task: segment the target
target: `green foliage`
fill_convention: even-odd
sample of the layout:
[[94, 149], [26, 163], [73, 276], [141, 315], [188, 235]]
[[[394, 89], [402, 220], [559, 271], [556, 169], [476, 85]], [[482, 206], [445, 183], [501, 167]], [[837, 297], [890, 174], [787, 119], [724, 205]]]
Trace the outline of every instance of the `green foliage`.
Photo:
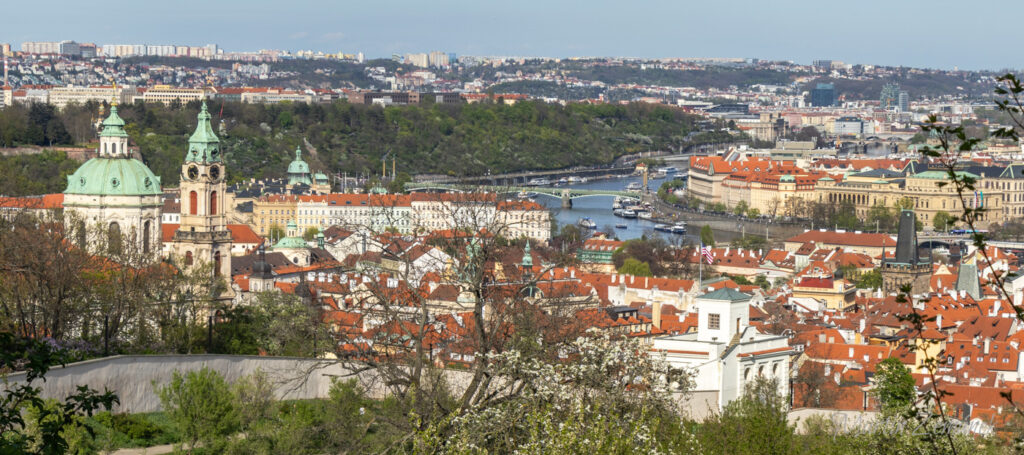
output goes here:
[[891, 357], [880, 362], [876, 368], [874, 395], [879, 401], [882, 412], [891, 415], [902, 413], [910, 410], [916, 399], [915, 381], [906, 367], [897, 358]]
[[768, 244], [765, 237], [754, 235], [748, 235], [734, 239], [730, 242], [730, 246], [736, 248], [742, 248], [750, 250], [763, 250], [767, 248]]
[[947, 212], [943, 211], [939, 211], [934, 215], [932, 224], [934, 229], [941, 232], [945, 232], [954, 227], [956, 222], [956, 218]]
[[221, 322], [217, 323], [214, 328], [214, 352], [233, 354], [264, 354], [276, 356], [290, 356], [309, 357], [329, 349], [329, 337], [326, 326], [319, 321], [316, 310], [307, 305], [294, 295], [270, 291], [257, 294], [252, 305], [224, 310]]
[[32, 155], [19, 155], [7, 157], [0, 157], [0, 194], [13, 196], [47, 194], [61, 192], [67, 188], [67, 176], [74, 172], [81, 163], [68, 158], [66, 153], [49, 150], [45, 150], [41, 153]]
[[625, 259], [623, 265], [618, 270], [619, 273], [624, 275], [647, 276], [652, 276], [649, 264], [630, 257]]
[[752, 218], [756, 218], [760, 216], [761, 215], [760, 211], [756, 208], [749, 208], [747, 212], [747, 217]]
[[159, 388], [157, 392], [165, 411], [176, 424], [186, 442], [192, 447], [202, 441], [204, 448], [213, 449], [225, 446], [227, 437], [239, 429], [238, 415], [230, 387], [220, 374], [204, 366], [201, 370], [184, 373], [175, 371], [169, 384]]
[[703, 225], [700, 231], [700, 235], [701, 243], [705, 246], [715, 247], [715, 243], [712, 228], [708, 225]]
[[277, 224], [272, 224], [268, 229], [268, 239], [278, 240], [282, 238], [286, 235], [285, 229], [281, 226]]
[[309, 241], [313, 240], [320, 231], [317, 227], [309, 227], [303, 232], [302, 237], [304, 240]]
[[745, 214], [749, 208], [748, 202], [740, 200], [733, 209], [733, 214], [741, 216]]
[[41, 399], [41, 390], [32, 383], [43, 378], [53, 364], [63, 364], [66, 354], [43, 341], [18, 337], [6, 332], [0, 332], [0, 371], [25, 371], [24, 382], [8, 384], [0, 394], [0, 454], [27, 453], [54, 454], [80, 448], [87, 449], [91, 438], [83, 427], [83, 416], [89, 416], [102, 407], [108, 410], [120, 400], [111, 392], [98, 393], [84, 386], [79, 386], [76, 392], [61, 402]]
[[761, 274], [756, 277], [753, 283], [757, 285], [763, 290], [767, 290], [771, 288], [771, 284], [765, 275]]
[[775, 379], [768, 380], [759, 378], [747, 385], [742, 396], [726, 405], [722, 412], [711, 416], [701, 426], [701, 430], [697, 432], [702, 450], [708, 454], [782, 454], [795, 452], [796, 446], [795, 430], [787, 421], [787, 408], [785, 399], [778, 394], [778, 384]]
[[[445, 105], [432, 104], [383, 107], [338, 101], [331, 104], [282, 103], [276, 104], [247, 104], [223, 101], [215, 110], [213, 124], [221, 139], [230, 180], [283, 176], [295, 150], [306, 138], [318, 152], [305, 157], [315, 171], [379, 174], [382, 155], [392, 149], [400, 170], [455, 175], [475, 175], [537, 169], [558, 169], [578, 165], [609, 164], [619, 156], [655, 149], [679, 148], [689, 143], [684, 137], [696, 128], [697, 117], [675, 108], [642, 103], [595, 105], [574, 104], [567, 106], [528, 101], [508, 105], [495, 103]], [[131, 141], [138, 146], [143, 159], [168, 187], [176, 185], [189, 134], [195, 127], [198, 102], [191, 102], [179, 107], [139, 103], [119, 106], [119, 114], [126, 122]], [[0, 112], [0, 147], [27, 143], [45, 145], [87, 141], [94, 138], [88, 125], [96, 110], [74, 109], [56, 114], [49, 106], [27, 108], [16, 105]], [[44, 175], [39, 184], [46, 188], [63, 189], [67, 182], [62, 175]], [[16, 175], [19, 163], [10, 158], [1, 158], [0, 174]], [[83, 127], [71, 139], [63, 126], [84, 123]]]
[[883, 280], [879, 270], [875, 269], [864, 273], [860, 275], [856, 283], [857, 288], [862, 289], [869, 289], [876, 290], [881, 288], [883, 284]]
[[405, 191], [405, 184], [412, 182], [412, 177], [407, 173], [403, 171], [396, 174], [395, 178], [388, 183], [387, 188], [388, 192], [393, 194], [402, 193]]

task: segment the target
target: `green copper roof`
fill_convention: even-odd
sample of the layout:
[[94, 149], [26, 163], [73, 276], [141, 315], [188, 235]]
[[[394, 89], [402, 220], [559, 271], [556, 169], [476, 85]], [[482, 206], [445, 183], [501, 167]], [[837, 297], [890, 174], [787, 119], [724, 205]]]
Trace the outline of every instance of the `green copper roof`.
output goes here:
[[[937, 171], [933, 170], [923, 172], [913, 175], [914, 178], [931, 179], [940, 180], [949, 179], [949, 174], [945, 171]], [[970, 177], [978, 180], [979, 176], [972, 173], [961, 171], [956, 171], [955, 174], [959, 177]]]
[[700, 296], [701, 299], [713, 300], [732, 301], [730, 302], [750, 300], [752, 296], [728, 287], [723, 287], [719, 289]]
[[117, 106], [113, 105], [109, 116], [102, 123], [103, 129], [99, 136], [104, 137], [128, 137], [128, 136], [124, 129], [125, 123], [117, 114]]
[[219, 148], [219, 139], [214, 133], [210, 122], [211, 116], [204, 101], [200, 112], [197, 117], [198, 123], [195, 131], [189, 139], [189, 153], [185, 161], [194, 162], [220, 162], [221, 158]]
[[161, 195], [160, 180], [143, 162], [133, 158], [118, 158], [100, 157], [91, 159], [78, 168], [72, 175], [68, 176], [68, 185], [65, 194], [102, 195], [122, 196], [133, 195]]
[[284, 237], [278, 241], [275, 245], [273, 245], [272, 249], [287, 249], [304, 248], [308, 248], [308, 245], [304, 239], [300, 237]]
[[301, 149], [297, 147], [295, 151], [295, 158], [289, 165], [287, 172], [289, 179], [289, 184], [304, 183], [308, 185], [312, 184], [310, 177], [310, 169], [308, 164], [301, 157]]

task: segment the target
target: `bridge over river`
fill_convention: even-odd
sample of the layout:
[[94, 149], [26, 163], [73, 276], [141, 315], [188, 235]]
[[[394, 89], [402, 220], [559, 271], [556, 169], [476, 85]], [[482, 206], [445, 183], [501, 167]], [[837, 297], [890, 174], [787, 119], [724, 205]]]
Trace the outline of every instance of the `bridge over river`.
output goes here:
[[406, 190], [410, 192], [475, 192], [484, 191], [502, 193], [534, 193], [561, 198], [562, 208], [572, 208], [572, 200], [587, 197], [603, 196], [608, 197], [639, 198], [641, 192], [633, 191], [595, 190], [568, 188], [546, 187], [491, 186], [487, 185], [458, 185], [427, 183], [407, 183]]

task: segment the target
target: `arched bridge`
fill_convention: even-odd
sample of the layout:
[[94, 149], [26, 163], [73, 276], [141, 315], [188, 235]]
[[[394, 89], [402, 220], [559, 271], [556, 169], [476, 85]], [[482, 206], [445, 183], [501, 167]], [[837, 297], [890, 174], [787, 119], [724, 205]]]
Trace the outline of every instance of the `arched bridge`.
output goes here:
[[563, 208], [571, 208], [573, 199], [598, 196], [624, 197], [635, 198], [639, 197], [639, 192], [607, 190], [590, 190], [570, 188], [544, 187], [512, 187], [508, 186], [458, 185], [435, 184], [431, 183], [424, 184], [408, 183], [405, 187], [408, 192], [448, 192], [452, 191], [463, 192], [484, 191], [502, 193], [515, 193], [524, 192], [540, 194], [561, 199]]

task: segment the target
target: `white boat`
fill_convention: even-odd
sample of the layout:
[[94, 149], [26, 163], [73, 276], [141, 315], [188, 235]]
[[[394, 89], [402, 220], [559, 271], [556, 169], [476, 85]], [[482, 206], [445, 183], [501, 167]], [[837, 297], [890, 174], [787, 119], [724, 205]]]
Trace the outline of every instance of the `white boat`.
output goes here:
[[587, 182], [587, 177], [571, 176], [569, 177], [568, 178], [568, 182], [571, 183], [583, 183]]
[[675, 234], [685, 234], [686, 232], [686, 227], [685, 223], [677, 223], [670, 228], [672, 233]]
[[659, 170], [664, 172], [667, 174], [674, 174], [678, 172], [678, 168], [670, 166], [661, 169]]
[[518, 191], [517, 197], [520, 199], [525, 199], [529, 198], [529, 197], [528, 193], [524, 191], [520, 191], [519, 193]]
[[625, 210], [621, 208], [615, 208], [617, 209], [613, 209], [613, 215], [615, 216], [622, 217]]
[[641, 211], [643, 212], [638, 212], [638, 218], [641, 219], [645, 220], [649, 220], [653, 219], [653, 216], [651, 212], [647, 211]]
[[543, 178], [535, 178], [530, 180], [528, 184], [530, 185], [537, 186], [549, 185], [551, 183], [550, 180]]
[[612, 208], [613, 210], [622, 208], [622, 205], [620, 201], [619, 200], [615, 200], [612, 205]]
[[626, 188], [627, 191], [638, 191], [642, 190], [642, 184], [639, 182], [631, 182]]
[[597, 229], [597, 224], [588, 217], [583, 217], [578, 219], [577, 224], [582, 227], [588, 229]]
[[629, 227], [624, 223], [619, 223], [615, 225], [615, 228], [620, 229], [626, 229]]
[[558, 180], [559, 185], [560, 184], [565, 184], [569, 183], [569, 179], [563, 177]]
[[638, 216], [636, 211], [626, 209], [621, 212], [621, 215], [623, 218], [634, 219]]
[[671, 232], [671, 226], [670, 226], [666, 224], [657, 224], [654, 228], [654, 230], [664, 232]]
[[653, 178], [663, 178], [667, 177], [667, 173], [663, 169], [659, 169], [653, 174]]

